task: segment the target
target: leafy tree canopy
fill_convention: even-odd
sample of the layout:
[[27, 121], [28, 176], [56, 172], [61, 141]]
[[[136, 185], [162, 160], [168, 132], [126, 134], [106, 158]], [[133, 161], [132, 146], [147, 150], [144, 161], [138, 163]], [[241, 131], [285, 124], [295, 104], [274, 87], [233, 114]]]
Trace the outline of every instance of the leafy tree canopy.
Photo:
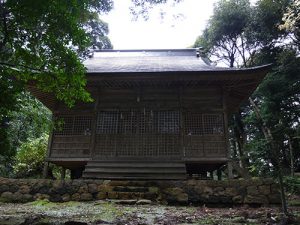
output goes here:
[[289, 1], [287, 0], [276, 1], [268, 0], [259, 0], [255, 6], [252, 7], [249, 0], [220, 0], [215, 6], [213, 14], [208, 23], [206, 28], [200, 36], [199, 36], [194, 44], [194, 47], [202, 47], [205, 53], [215, 61], [217, 62], [221, 61], [231, 67], [245, 67], [253, 65], [253, 56], [263, 48], [271, 48], [278, 44], [278, 40], [285, 36], [285, 32], [278, 29], [284, 10]]
[[104, 36], [107, 34], [107, 25], [100, 21], [98, 17], [98, 13], [108, 12], [112, 7], [112, 1], [108, 0], [97, 1], [91, 0], [69, 1], [63, 1], [53, 0], [49, 1], [29, 0], [2, 0], [0, 3], [0, 15], [1, 19], [0, 28], [0, 70], [4, 79], [11, 79], [13, 76], [20, 80], [26, 81], [30, 80], [36, 82], [37, 86], [45, 91], [54, 92], [59, 99], [64, 101], [70, 105], [76, 100], [90, 100], [89, 94], [84, 90], [85, 82], [84, 75], [85, 69], [80, 60], [87, 52], [87, 48], [92, 45], [91, 38], [95, 38], [95, 35]]
[[300, 49], [300, 0], [294, 0], [293, 2], [288, 8], [283, 18], [284, 24], [280, 26], [281, 29], [285, 29], [288, 31], [293, 33], [294, 35], [294, 40], [297, 44], [299, 49]]

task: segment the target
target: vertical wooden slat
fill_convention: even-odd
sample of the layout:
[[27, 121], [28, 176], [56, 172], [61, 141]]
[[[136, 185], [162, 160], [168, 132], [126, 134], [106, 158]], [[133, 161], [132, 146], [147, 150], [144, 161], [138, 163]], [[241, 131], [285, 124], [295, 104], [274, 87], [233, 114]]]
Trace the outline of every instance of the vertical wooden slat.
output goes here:
[[186, 155], [184, 141], [184, 116], [182, 100], [183, 91], [183, 87], [182, 86], [178, 88], [179, 107], [180, 117], [180, 153], [181, 157], [185, 157]]
[[93, 111], [92, 128], [91, 140], [90, 149], [90, 157], [93, 158], [94, 158], [95, 153], [96, 141], [96, 136], [97, 138], [96, 132], [97, 124], [98, 108], [100, 100], [101, 91], [100, 86], [97, 90], [96, 98], [96, 102], [95, 102]]
[[[226, 150], [228, 159], [230, 159], [230, 144], [229, 140], [228, 123], [228, 117], [227, 102], [227, 98], [228, 92], [224, 89], [222, 89], [222, 102], [223, 106], [224, 122], [224, 133]], [[232, 164], [230, 160], [228, 162], [228, 178], [231, 179], [233, 178], [232, 168]]]

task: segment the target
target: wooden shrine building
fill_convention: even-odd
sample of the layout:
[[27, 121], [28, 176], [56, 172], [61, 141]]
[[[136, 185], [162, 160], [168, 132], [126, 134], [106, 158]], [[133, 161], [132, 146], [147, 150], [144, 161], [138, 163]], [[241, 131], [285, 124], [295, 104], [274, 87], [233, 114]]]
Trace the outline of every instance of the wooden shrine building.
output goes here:
[[83, 171], [82, 176], [86, 178], [121, 179], [185, 179], [188, 174], [201, 174], [218, 169], [228, 162], [228, 115], [234, 112], [242, 102], [248, 98], [264, 77], [270, 67], [264, 66], [244, 69], [222, 68], [209, 65], [209, 61], [203, 58], [197, 49], [179, 49], [173, 50], [106, 50], [97, 52], [84, 63], [87, 69], [87, 88], [95, 101], [91, 103], [79, 103], [74, 107], [70, 109], [49, 94], [40, 92], [33, 87], [29, 87], [32, 93], [46, 105], [53, 113], [55, 120], [62, 121], [61, 126], [53, 130], [49, 142], [47, 161], [77, 171]]

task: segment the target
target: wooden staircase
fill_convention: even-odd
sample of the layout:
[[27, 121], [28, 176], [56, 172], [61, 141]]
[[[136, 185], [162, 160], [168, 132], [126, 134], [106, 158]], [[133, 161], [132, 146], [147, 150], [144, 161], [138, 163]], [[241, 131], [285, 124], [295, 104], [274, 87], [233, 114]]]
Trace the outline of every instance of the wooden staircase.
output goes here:
[[143, 180], [179, 180], [186, 179], [186, 170], [185, 163], [180, 161], [142, 161], [138, 160], [110, 161], [106, 161], [89, 161], [85, 167], [85, 169], [83, 172], [83, 178], [113, 179], [122, 180], [126, 179]]

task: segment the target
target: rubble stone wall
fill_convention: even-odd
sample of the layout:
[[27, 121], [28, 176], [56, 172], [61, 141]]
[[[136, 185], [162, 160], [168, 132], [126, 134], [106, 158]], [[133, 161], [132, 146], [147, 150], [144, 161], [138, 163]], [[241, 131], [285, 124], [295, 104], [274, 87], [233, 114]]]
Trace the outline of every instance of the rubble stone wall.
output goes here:
[[35, 179], [14, 179], [0, 178], [0, 202], [27, 202], [42, 199], [47, 199], [54, 202], [79, 201], [104, 200], [106, 199], [133, 200], [147, 199], [156, 202], [171, 204], [232, 204], [257, 204], [261, 205], [276, 204], [280, 204], [280, 195], [278, 185], [271, 179], [228, 180], [221, 181], [209, 180], [162, 181], [126, 181], [104, 180], [67, 180], [63, 181], [59, 180]]

